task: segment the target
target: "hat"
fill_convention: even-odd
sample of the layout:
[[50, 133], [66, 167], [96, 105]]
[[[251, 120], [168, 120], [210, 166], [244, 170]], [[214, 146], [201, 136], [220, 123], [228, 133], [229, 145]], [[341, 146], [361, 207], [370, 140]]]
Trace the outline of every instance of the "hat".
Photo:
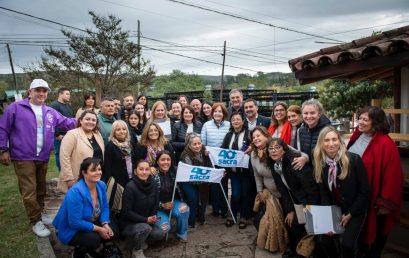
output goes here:
[[47, 82], [42, 79], [34, 79], [30, 85], [30, 91], [31, 89], [40, 88], [45, 88], [49, 91], [51, 90], [50, 87], [49, 87]]

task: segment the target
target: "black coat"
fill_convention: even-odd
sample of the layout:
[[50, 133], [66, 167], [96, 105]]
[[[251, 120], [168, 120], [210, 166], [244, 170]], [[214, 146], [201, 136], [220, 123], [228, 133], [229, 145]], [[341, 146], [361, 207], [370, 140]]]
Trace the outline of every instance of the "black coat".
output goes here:
[[[180, 153], [184, 150], [185, 146], [185, 141], [186, 133], [188, 126], [187, 124], [183, 123], [180, 121], [173, 123], [172, 130], [172, 146], [176, 152], [177, 154], [178, 152], [180, 157]], [[202, 123], [198, 121], [193, 121], [193, 130], [194, 132], [199, 134], [200, 135], [202, 127]]]
[[[271, 121], [271, 119], [270, 118], [263, 116], [259, 114], [258, 115], [256, 121], [256, 126], [264, 126], [267, 130], [270, 125]], [[245, 123], [248, 128], [248, 123], [247, 119], [245, 119]]]
[[[321, 200], [321, 205], [338, 205], [341, 207], [343, 214], [351, 213], [352, 217], [362, 215], [366, 213], [369, 205], [369, 194], [370, 190], [367, 175], [360, 156], [356, 154], [348, 152], [347, 154], [349, 159], [349, 174], [344, 180], [336, 179], [337, 186], [340, 190], [342, 199], [342, 203], [337, 203], [330, 190], [328, 184], [328, 174], [329, 166], [327, 165], [324, 167], [322, 175], [322, 181], [319, 185]], [[341, 168], [338, 164], [338, 176], [341, 172]]]
[[[222, 143], [221, 148], [228, 149], [229, 149], [229, 146], [232, 139], [235, 135], [234, 130], [231, 129], [226, 135]], [[245, 129], [245, 131], [243, 139], [243, 146], [245, 149], [240, 150], [243, 151], [244, 151], [250, 146], [251, 142], [250, 138], [249, 137], [249, 133], [247, 129]], [[236, 172], [248, 172], [251, 170], [247, 169], [241, 168], [236, 168]], [[231, 171], [231, 169], [227, 168], [226, 167], [226, 171]], [[251, 165], [248, 166], [251, 167]]]
[[125, 158], [125, 154], [111, 141], [105, 146], [104, 159], [103, 181], [107, 182], [111, 176], [116, 180], [115, 181], [121, 185], [121, 186], [125, 187], [130, 180], [127, 171], [126, 163]]
[[313, 153], [313, 149], [315, 148], [318, 138], [318, 136], [321, 130], [326, 126], [331, 124], [330, 120], [324, 115], [321, 115], [321, 116], [318, 123], [315, 127], [310, 129], [306, 124], [304, 124], [300, 127], [299, 132], [300, 139], [301, 151], [309, 156], [309, 159], [311, 163], [312, 161]]
[[139, 223], [146, 223], [149, 216], [156, 215], [158, 209], [159, 201], [157, 188], [157, 184], [154, 180], [152, 176], [150, 176], [147, 183], [144, 183], [135, 176], [125, 187], [122, 197], [122, 209], [120, 215], [120, 227], [122, 230], [128, 225]]
[[271, 166], [273, 178], [277, 185], [278, 180], [283, 184], [284, 188], [282, 189], [278, 189], [282, 195], [291, 194], [292, 199], [295, 204], [311, 205], [315, 205], [319, 204], [319, 198], [320, 200], [318, 184], [314, 181], [313, 172], [312, 168], [308, 165], [304, 166], [302, 170], [294, 170], [291, 164], [291, 160], [285, 155], [282, 162], [282, 172], [286, 182], [290, 189], [285, 186], [280, 175], [274, 170], [274, 161]]

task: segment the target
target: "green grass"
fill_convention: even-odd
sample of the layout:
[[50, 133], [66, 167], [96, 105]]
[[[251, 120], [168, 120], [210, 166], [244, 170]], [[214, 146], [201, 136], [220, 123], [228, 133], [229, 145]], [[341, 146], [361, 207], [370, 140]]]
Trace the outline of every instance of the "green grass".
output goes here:
[[[36, 239], [33, 233], [24, 209], [22, 199], [18, 190], [17, 180], [12, 163], [8, 166], [0, 165], [0, 258], [7, 258], [11, 257], [20, 258], [24, 258], [39, 257], [36, 243]], [[52, 153], [49, 165], [47, 179], [57, 176], [54, 156]]]

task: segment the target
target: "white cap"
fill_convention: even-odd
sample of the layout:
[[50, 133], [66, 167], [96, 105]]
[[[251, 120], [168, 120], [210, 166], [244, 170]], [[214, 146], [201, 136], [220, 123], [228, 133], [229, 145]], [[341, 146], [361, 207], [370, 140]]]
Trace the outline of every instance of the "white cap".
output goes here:
[[49, 91], [51, 90], [50, 87], [49, 87], [47, 82], [42, 79], [34, 79], [30, 85], [30, 91], [31, 89], [40, 88], [45, 88]]

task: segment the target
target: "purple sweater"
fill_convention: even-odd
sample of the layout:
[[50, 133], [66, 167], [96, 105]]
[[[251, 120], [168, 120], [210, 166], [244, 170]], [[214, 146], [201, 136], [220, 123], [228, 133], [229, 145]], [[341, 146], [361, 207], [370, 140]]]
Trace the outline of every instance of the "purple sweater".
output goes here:
[[0, 118], [0, 150], [10, 149], [11, 160], [34, 160], [47, 162], [49, 159], [50, 153], [53, 147], [55, 128], [63, 129], [67, 131], [74, 128], [76, 123], [76, 118], [67, 118], [63, 116], [55, 110], [45, 105], [42, 105], [44, 138], [43, 148], [38, 156], [36, 150], [37, 128], [35, 115], [29, 103], [29, 98], [10, 104], [3, 114]]

